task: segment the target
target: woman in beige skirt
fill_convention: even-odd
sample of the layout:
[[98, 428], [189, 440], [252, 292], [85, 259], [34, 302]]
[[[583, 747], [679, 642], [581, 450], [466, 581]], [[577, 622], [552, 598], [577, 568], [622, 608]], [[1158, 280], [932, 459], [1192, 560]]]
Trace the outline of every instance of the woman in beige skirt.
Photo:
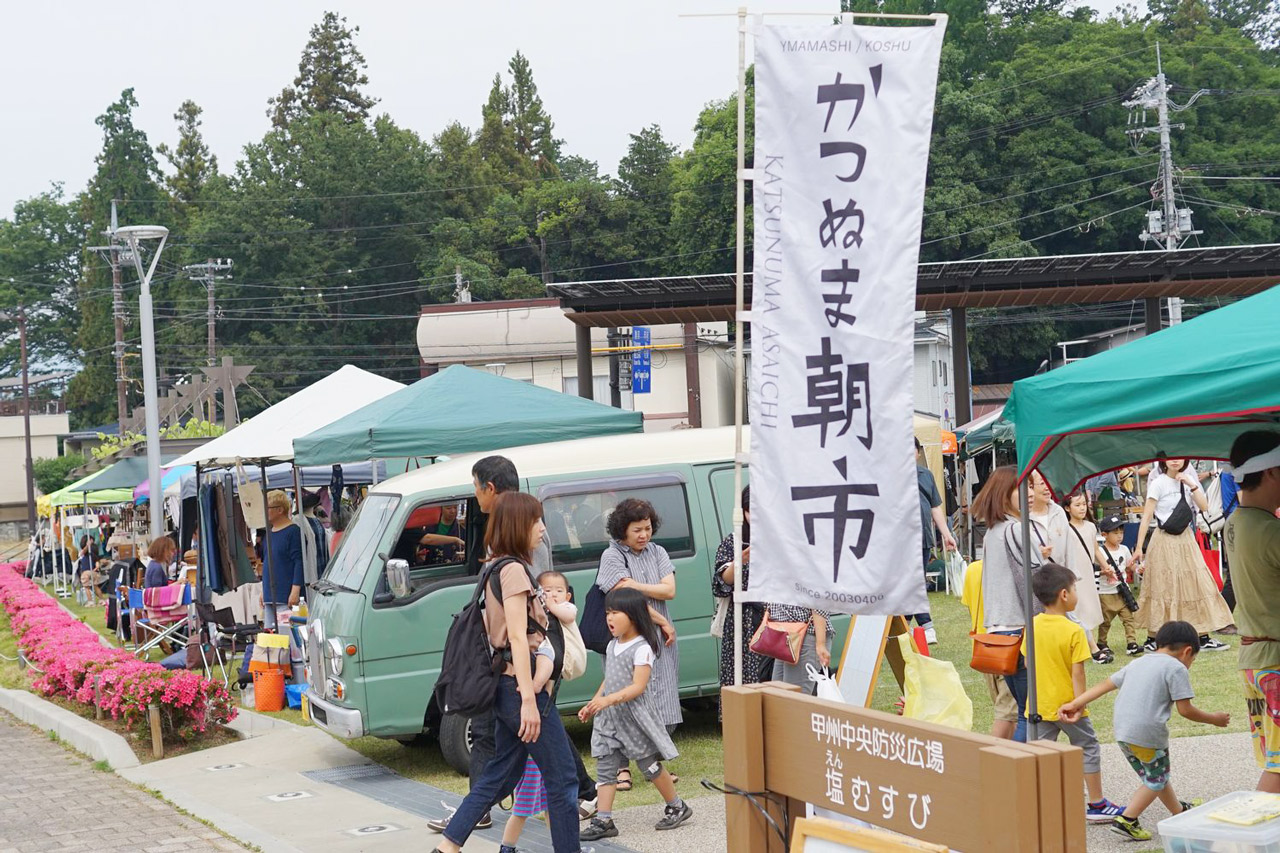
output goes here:
[[[1210, 573], [1194, 536], [1194, 523], [1175, 533], [1166, 531], [1166, 525], [1184, 500], [1193, 512], [1207, 510], [1207, 500], [1197, 478], [1184, 459], [1167, 459], [1157, 463], [1148, 483], [1148, 493], [1139, 530], [1139, 541], [1134, 553], [1142, 581], [1139, 597], [1139, 617], [1145, 621], [1148, 633], [1146, 651], [1154, 651], [1154, 636], [1163, 624], [1172, 620], [1189, 621], [1200, 634], [1201, 650], [1217, 651], [1229, 648], [1227, 644], [1209, 637], [1209, 633], [1231, 625], [1233, 618]], [[1153, 518], [1158, 523], [1144, 549], [1142, 539]]]

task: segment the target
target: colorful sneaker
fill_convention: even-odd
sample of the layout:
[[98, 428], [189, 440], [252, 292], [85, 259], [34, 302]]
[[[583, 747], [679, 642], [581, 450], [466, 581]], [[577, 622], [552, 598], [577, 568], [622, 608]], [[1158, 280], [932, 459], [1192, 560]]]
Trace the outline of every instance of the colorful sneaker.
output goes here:
[[1128, 643], [1126, 650], [1126, 653], [1130, 656], [1141, 656], [1144, 652], [1144, 648], [1136, 643]]
[[1216, 639], [1207, 636], [1200, 639], [1200, 651], [1223, 651], [1231, 648], [1228, 644]]
[[664, 817], [655, 825], [655, 829], [660, 831], [673, 829], [679, 826], [692, 817], [693, 812], [691, 808], [687, 803], [682, 801], [681, 806], [666, 806], [664, 810]]
[[1086, 813], [1086, 820], [1092, 822], [1108, 822], [1122, 815], [1125, 807], [1113, 803], [1105, 798], [1097, 802], [1087, 804]]
[[1199, 798], [1194, 798], [1189, 801], [1179, 801], [1183, 812], [1191, 810], [1202, 805], [1203, 805], [1203, 799]]
[[1120, 815], [1111, 821], [1110, 827], [1111, 831], [1135, 841], [1147, 841], [1152, 839], [1152, 833], [1141, 826], [1138, 819], [1131, 819]]
[[591, 841], [618, 836], [619, 832], [613, 820], [594, 817], [580, 832], [580, 841]]
[[[432, 832], [443, 833], [447, 827], [456, 809], [444, 804], [450, 813], [445, 817], [431, 820], [428, 821], [427, 826]], [[493, 824], [492, 814], [486, 813], [475, 826], [475, 829], [482, 830], [491, 828]]]

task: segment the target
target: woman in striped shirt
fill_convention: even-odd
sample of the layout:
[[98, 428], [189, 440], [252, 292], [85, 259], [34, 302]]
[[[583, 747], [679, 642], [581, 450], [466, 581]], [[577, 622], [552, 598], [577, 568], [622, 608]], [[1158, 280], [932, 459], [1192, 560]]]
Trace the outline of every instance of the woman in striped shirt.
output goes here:
[[596, 583], [605, 594], [617, 586], [630, 586], [642, 592], [648, 600], [651, 616], [663, 634], [666, 648], [655, 663], [648, 691], [653, 696], [659, 721], [672, 730], [683, 720], [679, 702], [678, 649], [667, 603], [676, 595], [675, 569], [665, 549], [651, 540], [662, 522], [649, 501], [629, 498], [620, 502], [609, 516], [607, 528], [613, 542], [602, 555]]

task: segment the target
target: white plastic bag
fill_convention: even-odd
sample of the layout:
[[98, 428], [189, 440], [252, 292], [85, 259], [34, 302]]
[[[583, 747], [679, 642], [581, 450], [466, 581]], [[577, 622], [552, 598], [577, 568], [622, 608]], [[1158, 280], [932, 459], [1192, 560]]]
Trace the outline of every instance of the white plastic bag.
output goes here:
[[815, 669], [811, 664], [806, 664], [808, 680], [815, 684], [815, 695], [819, 698], [843, 703], [845, 700], [836, 681], [832, 676], [829, 669], [824, 667], [820, 670]]
[[964, 583], [964, 579], [967, 568], [967, 562], [957, 549], [946, 552], [946, 567], [947, 591], [957, 597], [962, 596]]
[[728, 612], [730, 599], [727, 596], [722, 598], [716, 598], [716, 609], [711, 623], [710, 632], [711, 636], [718, 638], [723, 638], [724, 626]]

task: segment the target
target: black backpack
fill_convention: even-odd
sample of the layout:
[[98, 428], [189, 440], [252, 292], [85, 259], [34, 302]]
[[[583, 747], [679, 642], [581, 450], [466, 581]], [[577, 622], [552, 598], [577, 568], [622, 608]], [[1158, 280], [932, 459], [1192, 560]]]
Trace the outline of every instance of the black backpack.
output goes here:
[[[507, 564], [519, 561], [511, 557], [504, 557], [483, 569], [470, 601], [454, 618], [446, 638], [440, 670], [434, 690], [437, 705], [443, 713], [472, 717], [489, 710], [494, 704], [499, 680], [510, 658], [509, 649], [494, 650], [490, 645], [484, 619], [483, 591], [486, 584], [490, 585], [496, 601], [502, 601], [500, 572]], [[552, 681], [560, 677], [564, 656], [563, 632], [558, 620], [548, 614], [549, 629], [545, 634], [551, 643], [555, 654]], [[534, 623], [529, 633], [545, 633]]]

